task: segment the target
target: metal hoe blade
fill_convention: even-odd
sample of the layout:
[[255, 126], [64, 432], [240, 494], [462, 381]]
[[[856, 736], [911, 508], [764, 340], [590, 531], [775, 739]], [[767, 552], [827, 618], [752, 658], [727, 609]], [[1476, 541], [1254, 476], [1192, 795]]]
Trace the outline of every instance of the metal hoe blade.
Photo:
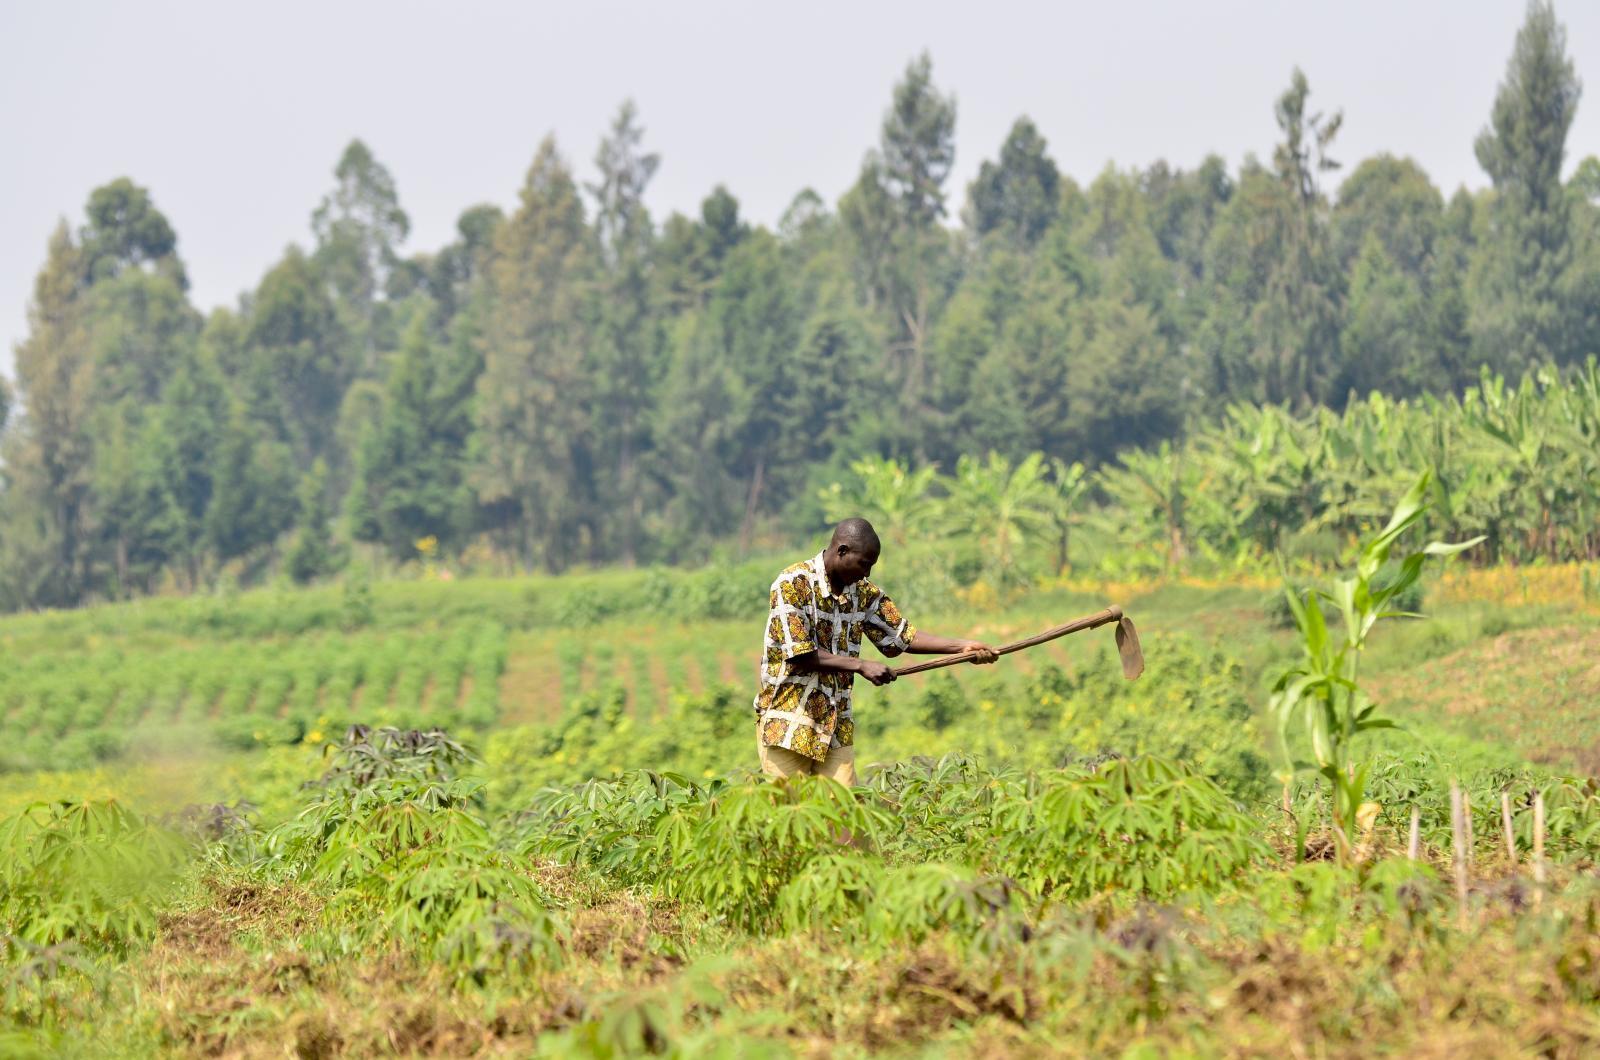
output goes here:
[[1144, 672], [1145, 662], [1137, 632], [1131, 620], [1125, 614], [1117, 622], [1114, 635], [1125, 679], [1130, 680], [1136, 679]]

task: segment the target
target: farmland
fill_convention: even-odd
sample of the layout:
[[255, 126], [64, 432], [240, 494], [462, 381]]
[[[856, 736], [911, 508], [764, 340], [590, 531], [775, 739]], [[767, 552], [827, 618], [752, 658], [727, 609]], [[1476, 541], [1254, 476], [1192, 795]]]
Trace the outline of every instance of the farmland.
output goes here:
[[[1327, 794], [1312, 773], [1284, 788], [1263, 712], [1270, 676], [1299, 650], [1267, 577], [1044, 581], [991, 605], [955, 600], [915, 617], [930, 628], [1006, 640], [1118, 598], [1140, 622], [1151, 667], [1137, 683], [1122, 681], [1107, 636], [1079, 636], [978, 669], [930, 674], [859, 694], [864, 788], [750, 780], [749, 658], [760, 615], [739, 604], [733, 587], [761, 583], [773, 560], [704, 573], [658, 571], [490, 581], [376, 583], [140, 603], [7, 619], [0, 629], [10, 772], [0, 776], [7, 942], [6, 1051], [325, 1056], [374, 1054], [779, 1055], [1113, 1052], [1361, 1054], [1376, 1032], [1398, 1052], [1434, 1049], [1579, 1055], [1600, 1042], [1591, 864], [1600, 847], [1600, 797], [1583, 777], [1600, 751], [1591, 715], [1599, 614], [1586, 590], [1595, 570], [1452, 569], [1423, 582], [1430, 621], [1381, 626], [1366, 673], [1403, 731], [1363, 740], [1376, 812], [1351, 859], [1329, 854]], [[1474, 828], [1465, 904], [1452, 887], [1451, 782], [1466, 789]], [[1541, 886], [1532, 875], [1535, 795], [1546, 809]], [[1412, 811], [1420, 828], [1417, 860], [1405, 856]], [[1508, 854], [1500, 796], [1513, 815]]]

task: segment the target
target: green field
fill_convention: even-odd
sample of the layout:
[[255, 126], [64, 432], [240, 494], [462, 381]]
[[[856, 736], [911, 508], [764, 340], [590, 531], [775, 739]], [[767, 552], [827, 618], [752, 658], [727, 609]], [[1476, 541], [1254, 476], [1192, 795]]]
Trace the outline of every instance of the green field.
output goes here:
[[[1600, 798], [1582, 777], [1600, 755], [1593, 710], [1598, 617], [1582, 600], [1512, 603], [1429, 582], [1436, 618], [1384, 626], [1363, 672], [1404, 729], [1365, 742], [1377, 814], [1354, 861], [1322, 860], [1328, 802], [1311, 773], [1285, 791], [1262, 712], [1271, 678], [1299, 649], [1274, 593], [1257, 581], [1038, 586], [1000, 606], [911, 613], [927, 629], [1003, 641], [1098, 608], [1115, 594], [1140, 624], [1150, 669], [1124, 683], [1104, 629], [977, 668], [923, 675], [857, 695], [864, 788], [755, 783], [748, 697], [761, 616], [707, 587], [766, 578], [767, 561], [722, 578], [642, 571], [494, 582], [415, 582], [140, 603], [0, 620], [8, 771], [0, 776], [5, 995], [0, 1050], [8, 1055], [729, 1055], [1371, 1055], [1374, 1040], [1393, 1053], [1582, 1055], [1600, 1042], [1592, 867], [1600, 850]], [[1470, 795], [1475, 855], [1464, 909], [1451, 890], [1450, 782]], [[350, 723], [448, 729], [466, 744], [396, 743], [344, 733]], [[1535, 792], [1547, 805], [1547, 884], [1536, 890], [1530, 867]], [[1513, 806], [1515, 865], [1501, 836], [1500, 795]], [[1411, 811], [1419, 815], [1422, 859], [1404, 857]]]

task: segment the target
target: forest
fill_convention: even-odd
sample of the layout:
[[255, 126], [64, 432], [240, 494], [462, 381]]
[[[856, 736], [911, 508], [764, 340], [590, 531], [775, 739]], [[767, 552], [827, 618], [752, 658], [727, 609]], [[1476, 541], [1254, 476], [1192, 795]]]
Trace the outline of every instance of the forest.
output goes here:
[[[1600, 158], [1569, 162], [1567, 138], [1582, 88], [1553, 7], [1532, 3], [1474, 147], [1488, 185], [1446, 193], [1406, 156], [1340, 158], [1338, 102], [1317, 100], [1299, 69], [1261, 112], [1278, 130], [1271, 158], [1106, 168], [1085, 185], [1060, 172], [1036, 126], [1023, 115], [967, 188], [950, 186], [958, 103], [924, 54], [905, 66], [854, 184], [834, 201], [802, 187], [774, 230], [747, 222], [729, 188], [711, 188], [695, 216], [652, 217], [644, 202], [659, 165], [640, 109], [625, 101], [593, 154], [595, 181], [581, 183], [564, 145], [538, 143], [511, 212], [481, 204], [461, 212], [454, 242], [430, 252], [407, 247], [409, 222], [395, 178], [360, 139], [349, 143], [310, 218], [311, 243], [290, 248], [234, 306], [203, 314], [191, 303], [179, 239], [151, 190], [124, 176], [95, 189], [77, 223], [62, 222], [45, 250], [12, 380], [0, 380], [0, 609], [58, 608], [154, 593], [327, 577], [359, 560], [375, 567], [424, 560], [482, 573], [685, 562], [789, 544], [820, 527], [862, 461], [959, 480], [960, 463], [1034, 467], [1039, 481], [1095, 507], [1128, 505], [1131, 479], [1157, 474], [1155, 506], [1172, 556], [1189, 554], [1171, 485], [1200, 466], [1177, 459], [1246, 414], [1305, 425], [1382, 405], [1424, 422], [1428, 402], [1456, 403], [1469, 426], [1500, 414], [1467, 394], [1546, 392], [1582, 378], [1600, 326]], [[1566, 537], [1518, 511], [1519, 545], [1496, 538], [1506, 559], [1588, 559], [1597, 548], [1590, 492], [1588, 523]], [[1507, 473], [1546, 474], [1545, 457], [1595, 440], [1578, 430], [1548, 433]], [[1510, 427], [1498, 420], [1476, 433], [1492, 447]]]

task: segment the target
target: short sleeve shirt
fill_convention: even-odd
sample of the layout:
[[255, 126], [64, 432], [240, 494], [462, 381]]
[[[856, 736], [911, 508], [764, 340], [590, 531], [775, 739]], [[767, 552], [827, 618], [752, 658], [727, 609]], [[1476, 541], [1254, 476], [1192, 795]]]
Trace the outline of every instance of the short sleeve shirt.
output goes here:
[[795, 564], [782, 571], [771, 587], [761, 673], [761, 687], [754, 703], [762, 744], [786, 748], [821, 762], [830, 748], [853, 744], [852, 673], [802, 672], [790, 669], [793, 658], [817, 650], [859, 658], [863, 635], [887, 657], [897, 656], [909, 647], [916, 633], [886, 594], [865, 578], [834, 594], [826, 576], [822, 552], [808, 561]]

